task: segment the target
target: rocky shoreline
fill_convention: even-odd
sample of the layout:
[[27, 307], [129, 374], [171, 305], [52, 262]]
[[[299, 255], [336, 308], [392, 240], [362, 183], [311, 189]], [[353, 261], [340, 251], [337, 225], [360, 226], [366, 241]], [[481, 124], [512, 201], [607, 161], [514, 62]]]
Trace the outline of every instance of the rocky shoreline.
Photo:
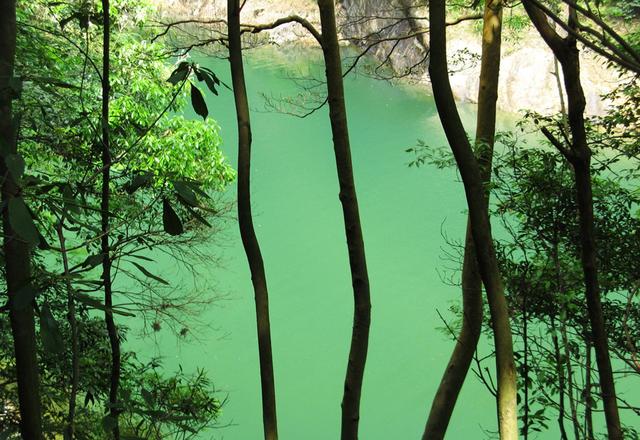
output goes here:
[[[519, 33], [506, 30], [503, 44], [498, 105], [501, 110], [514, 113], [526, 109], [546, 114], [559, 111], [561, 103], [557, 79], [555, 75], [556, 68], [553, 56], [534, 29], [526, 28]], [[479, 25], [472, 22], [464, 22], [448, 28], [448, 46], [452, 88], [457, 99], [464, 102], [476, 103], [481, 45]], [[390, 14], [397, 14], [397, 10], [389, 8], [390, 2], [382, 0], [340, 0], [339, 4], [338, 19], [341, 25], [342, 38], [346, 44], [364, 45], [361, 37], [378, 33], [388, 25]], [[607, 69], [602, 58], [588, 51], [582, 51], [582, 78], [587, 104], [586, 112], [590, 115], [602, 115], [612, 103], [601, 95], [608, 95], [620, 81], [615, 71]], [[243, 21], [248, 24], [265, 24], [294, 13], [306, 19], [319, 28], [319, 22], [316, 4], [311, 0], [290, 0], [286, 2], [274, 2], [270, 0], [249, 0], [243, 11]], [[425, 49], [415, 37], [399, 42], [388, 57], [391, 42], [377, 45], [370, 52], [379, 59], [388, 59], [395, 72], [405, 72], [409, 66], [414, 66], [407, 80], [420, 84], [430, 94], [430, 83], [424, 67], [415, 67], [424, 57]], [[158, 3], [158, 8], [163, 16], [206, 19], [226, 17], [226, 2], [222, 0], [165, 0]], [[289, 23], [268, 32], [267, 40], [271, 43], [283, 46], [290, 45], [313, 45], [318, 43], [297, 23]], [[393, 33], [407, 32], [407, 23], [403, 22], [393, 26]]]

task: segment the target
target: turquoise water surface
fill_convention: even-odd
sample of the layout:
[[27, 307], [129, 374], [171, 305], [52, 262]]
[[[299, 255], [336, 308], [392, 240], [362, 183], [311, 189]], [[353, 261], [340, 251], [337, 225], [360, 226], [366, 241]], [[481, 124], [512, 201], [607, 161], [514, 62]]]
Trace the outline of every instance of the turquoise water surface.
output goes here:
[[[362, 400], [360, 433], [363, 439], [419, 439], [425, 424], [429, 406], [454, 343], [443, 333], [438, 311], [447, 319], [455, 318], [447, 309], [459, 301], [460, 291], [447, 281], [456, 265], [447, 258], [447, 238], [457, 240], [463, 236], [466, 218], [463, 189], [454, 170], [407, 167], [412, 157], [404, 151], [420, 138], [435, 146], [446, 145], [432, 99], [423, 89], [394, 85], [361, 76], [347, 78], [345, 85], [354, 167], [370, 276], [372, 300], [372, 327]], [[263, 253], [269, 287], [280, 438], [287, 439], [323, 440], [340, 437], [340, 407], [353, 313], [351, 285], [327, 108], [303, 119], [265, 111], [262, 95], [281, 96], [296, 93], [296, 85], [287, 77], [319, 70], [305, 56], [265, 50], [247, 56], [247, 82], [253, 114], [253, 198], [254, 220]], [[154, 341], [130, 341], [131, 347], [148, 356], [161, 355], [168, 370], [181, 365], [187, 370], [205, 368], [223, 397], [228, 397], [220, 423], [225, 426], [201, 437], [237, 440], [262, 438], [259, 373], [253, 293], [236, 223], [230, 220], [207, 250], [217, 259], [200, 264], [196, 287], [219, 299], [198, 318], [202, 325], [192, 331], [195, 341], [181, 342], [167, 331], [159, 332]], [[448, 439], [487, 438], [486, 430], [495, 431], [494, 399], [477, 379], [470, 373], [451, 423]], [[208, 96], [210, 115], [220, 123], [224, 151], [235, 167], [236, 153], [236, 124], [231, 91], [224, 90], [219, 97]], [[188, 289], [194, 282], [189, 273], [171, 263], [163, 274]], [[211, 67], [229, 84], [228, 65], [223, 61], [211, 61]], [[472, 125], [474, 107], [462, 105], [463, 118]]]

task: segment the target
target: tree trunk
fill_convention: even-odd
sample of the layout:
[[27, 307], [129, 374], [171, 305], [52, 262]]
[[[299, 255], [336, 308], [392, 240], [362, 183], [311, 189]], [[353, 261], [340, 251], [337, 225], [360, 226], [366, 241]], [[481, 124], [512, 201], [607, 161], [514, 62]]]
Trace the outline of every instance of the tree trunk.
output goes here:
[[71, 357], [70, 390], [68, 400], [67, 425], [65, 429], [65, 439], [73, 440], [75, 437], [75, 423], [76, 403], [78, 391], [80, 370], [79, 367], [79, 346], [78, 331], [74, 293], [71, 281], [69, 263], [64, 234], [64, 226], [65, 218], [64, 214], [60, 219], [57, 227], [57, 231], [63, 265], [64, 275], [66, 279], [65, 284], [67, 292], [67, 320], [70, 326], [71, 346]]
[[[587, 307], [595, 351], [608, 434], [610, 440], [622, 440], [622, 431], [618, 411], [615, 387], [608, 347], [608, 340], [601, 302], [597, 268], [597, 258], [593, 211], [593, 201], [590, 171], [590, 161], [591, 153], [587, 140], [584, 117], [585, 98], [581, 83], [579, 53], [575, 39], [570, 36], [562, 38], [550, 26], [544, 13], [528, 0], [523, 3], [533, 23], [562, 66], [568, 103], [568, 117], [572, 138], [568, 149], [561, 150], [573, 167], [580, 226], [581, 258], [585, 284]], [[569, 27], [578, 28], [576, 11], [570, 8]]]
[[593, 424], [592, 398], [591, 389], [592, 385], [591, 378], [592, 363], [591, 356], [591, 344], [587, 339], [586, 346], [586, 350], [585, 361], [586, 365], [585, 372], [585, 387], [584, 394], [586, 403], [585, 408], [585, 422], [586, 440], [595, 440]]
[[557, 330], [553, 314], [549, 315], [552, 332], [552, 339], [554, 350], [554, 360], [556, 369], [556, 373], [558, 376], [558, 391], [559, 395], [558, 400], [559, 411], [557, 420], [561, 436], [561, 440], [568, 440], [564, 421], [565, 417], [565, 380], [564, 371]]
[[[433, 401], [422, 439], [443, 439], [445, 434], [459, 394], [471, 364], [481, 331], [483, 315], [482, 294], [482, 285], [471, 233], [470, 218], [467, 225], [462, 273], [463, 320], [461, 330]], [[478, 148], [478, 161], [481, 166], [480, 172], [482, 181], [486, 184], [490, 181], [495, 133], [496, 108], [500, 62], [502, 18], [502, 0], [487, 0], [485, 4], [482, 46], [482, 57], [478, 97], [478, 107], [476, 137]], [[420, 39], [425, 39], [424, 34], [420, 34]], [[427, 42], [423, 41], [423, 46], [428, 47]], [[487, 206], [489, 195], [487, 191]], [[417, 26], [413, 23], [414, 31]]]
[[329, 109], [336, 164], [340, 190], [339, 196], [342, 206], [348, 250], [354, 296], [354, 316], [351, 343], [343, 394], [341, 436], [341, 440], [357, 439], [360, 414], [360, 403], [365, 364], [367, 355], [371, 308], [369, 284], [364, 245], [353, 173], [343, 86], [341, 59], [338, 42], [333, 0], [318, 0], [322, 32], [322, 46], [326, 70]]
[[446, 51], [445, 4], [444, 0], [430, 0], [429, 5], [430, 27], [430, 54], [429, 71], [433, 87], [434, 98], [443, 127], [457, 164], [464, 186], [467, 200], [472, 235], [475, 246], [480, 274], [487, 293], [493, 326], [497, 366], [499, 430], [501, 439], [516, 439], [518, 434], [516, 388], [516, 373], [513, 355], [513, 348], [508, 309], [494, 248], [480, 164], [476, 159], [457, 111], [448, 76]]
[[262, 396], [264, 435], [266, 440], [274, 440], [278, 438], [277, 427], [275, 387], [270, 328], [268, 292], [264, 266], [260, 248], [253, 225], [251, 206], [250, 177], [252, 134], [251, 136], [250, 115], [244, 73], [241, 42], [240, 15], [241, 9], [239, 0], [228, 0], [228, 11], [229, 54], [238, 128], [238, 214], [240, 233], [250, 269], [255, 297]]
[[113, 423], [112, 434], [115, 440], [120, 440], [120, 433], [118, 419], [120, 409], [118, 403], [118, 393], [120, 382], [121, 367], [120, 342], [112, 311], [113, 305], [110, 246], [109, 241], [110, 229], [109, 222], [111, 153], [110, 148], [109, 108], [110, 90], [110, 7], [109, 0], [102, 0], [103, 16], [103, 59], [102, 82], [102, 111], [101, 116], [102, 138], [102, 176], [101, 199], [101, 245], [105, 307], [105, 321], [111, 349], [111, 363], [109, 401], [109, 414]]
[[[0, 171], [4, 177], [2, 184], [2, 198], [3, 242], [7, 285], [9, 301], [9, 315], [14, 343], [20, 415], [20, 428], [23, 439], [30, 440], [42, 440], [39, 377], [36, 349], [36, 340], [33, 302], [20, 309], [13, 306], [13, 300], [19, 291], [32, 283], [31, 274], [30, 245], [17, 236], [10, 223], [7, 205], [10, 199], [21, 196], [21, 189], [7, 169], [3, 156], [0, 162]], [[16, 7], [15, 0], [0, 0], [0, 141], [6, 154], [17, 154], [16, 130], [13, 126], [12, 103], [14, 96], [9, 82], [13, 76], [16, 48]]]

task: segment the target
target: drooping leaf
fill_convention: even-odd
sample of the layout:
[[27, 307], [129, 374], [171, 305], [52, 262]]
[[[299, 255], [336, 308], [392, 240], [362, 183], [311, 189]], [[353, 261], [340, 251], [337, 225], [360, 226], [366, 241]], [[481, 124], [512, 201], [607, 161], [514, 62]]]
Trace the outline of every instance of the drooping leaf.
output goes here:
[[22, 197], [14, 197], [9, 200], [8, 205], [9, 223], [18, 236], [28, 243], [35, 246], [38, 242], [39, 233], [31, 215]]
[[61, 353], [64, 347], [63, 338], [58, 325], [49, 308], [48, 304], [43, 304], [40, 311], [40, 332], [44, 349], [48, 352], [53, 353]]
[[211, 197], [205, 192], [200, 188], [200, 184], [198, 182], [192, 181], [183, 181], [182, 183], [187, 186], [193, 191], [202, 197], [207, 199], [211, 199]]
[[191, 102], [194, 109], [196, 113], [205, 119], [208, 115], [208, 110], [203, 96], [199, 89], [192, 84], [191, 85]]
[[174, 211], [169, 202], [166, 198], [163, 198], [163, 225], [165, 232], [171, 235], [179, 235], [183, 233], [184, 229], [183, 224], [176, 212]]
[[17, 181], [23, 176], [25, 169], [25, 162], [23, 158], [20, 154], [8, 154], [5, 158], [5, 163], [13, 178]]
[[133, 194], [135, 191], [144, 186], [150, 181], [154, 174], [148, 172], [146, 173], [142, 173], [135, 176], [132, 180], [125, 188], [126, 192], [129, 194]]
[[198, 202], [194, 192], [192, 191], [190, 187], [183, 182], [179, 181], [172, 181], [173, 185], [179, 197], [186, 203], [191, 206], [196, 207], [198, 206]]
[[178, 84], [186, 79], [189, 73], [189, 62], [181, 62], [175, 70], [171, 74], [167, 81], [174, 85]]
[[29, 283], [24, 286], [16, 291], [13, 297], [13, 301], [12, 303], [15, 310], [22, 310], [32, 303], [32, 302], [39, 293], [37, 289], [30, 283]]
[[215, 75], [211, 76], [212, 74], [208, 72], [206, 72], [202, 75], [204, 80], [204, 81], [209, 89], [216, 95], [218, 95], [218, 92], [216, 88], [216, 83], [220, 84], [219, 83], [219, 81]]
[[129, 262], [132, 264], [146, 276], [149, 278], [153, 279], [165, 285], [169, 285], [169, 282], [155, 275], [149, 271], [141, 265], [135, 262], [131, 261]]

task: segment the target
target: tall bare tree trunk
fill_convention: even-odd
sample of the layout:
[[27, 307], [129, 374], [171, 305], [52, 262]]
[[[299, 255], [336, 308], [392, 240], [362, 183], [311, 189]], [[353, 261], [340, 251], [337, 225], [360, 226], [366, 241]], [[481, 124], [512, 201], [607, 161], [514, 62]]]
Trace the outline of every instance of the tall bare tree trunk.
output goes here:
[[[39, 390], [39, 374], [37, 361], [34, 310], [32, 303], [20, 308], [14, 306], [13, 302], [17, 293], [31, 285], [31, 272], [30, 245], [17, 235], [11, 225], [7, 206], [11, 199], [21, 197], [21, 190], [18, 184], [7, 168], [4, 156], [0, 162], [0, 171], [3, 177], [2, 186], [2, 199], [3, 241], [7, 287], [9, 298], [9, 315], [14, 343], [20, 415], [20, 428], [22, 436], [25, 440], [42, 440], [40, 395]], [[16, 7], [15, 0], [0, 0], [0, 141], [6, 154], [16, 154], [17, 150], [16, 130], [13, 124], [12, 101], [15, 97], [11, 85], [13, 76], [16, 50]]]
[[102, 138], [102, 177], [101, 200], [101, 244], [104, 294], [105, 300], [105, 321], [111, 349], [111, 363], [109, 401], [109, 415], [112, 419], [112, 434], [115, 440], [120, 440], [120, 433], [118, 419], [120, 410], [118, 402], [118, 393], [120, 382], [121, 367], [120, 342], [112, 311], [113, 305], [110, 246], [109, 239], [110, 233], [109, 224], [111, 151], [110, 146], [109, 110], [110, 88], [110, 5], [109, 0], [102, 0], [103, 16], [103, 59], [102, 82], [102, 109], [101, 116]]
[[318, 0], [322, 32], [322, 46], [326, 70], [329, 109], [335, 156], [340, 192], [348, 250], [354, 296], [354, 316], [351, 343], [343, 394], [341, 436], [341, 440], [358, 439], [361, 393], [368, 346], [371, 307], [369, 282], [366, 263], [365, 250], [353, 173], [343, 86], [341, 59], [338, 42], [333, 0]]
[[444, 0], [429, 0], [430, 32], [430, 53], [429, 71], [433, 87], [434, 97], [442, 125], [457, 163], [464, 186], [469, 210], [469, 218], [480, 274], [487, 293], [493, 328], [496, 354], [498, 393], [498, 412], [500, 439], [518, 439], [517, 406], [516, 393], [517, 389], [512, 337], [509, 319], [509, 313], [493, 244], [481, 166], [474, 155], [458, 113], [451, 89], [447, 69], [445, 16], [446, 12]]
[[238, 128], [238, 213], [240, 233], [250, 269], [255, 297], [261, 382], [264, 435], [266, 440], [274, 440], [278, 438], [277, 429], [275, 386], [270, 329], [268, 291], [264, 266], [260, 248], [253, 225], [251, 206], [250, 177], [252, 133], [251, 135], [250, 115], [244, 75], [241, 40], [240, 17], [241, 8], [239, 0], [228, 0], [228, 11], [229, 54]]
[[[588, 312], [595, 351], [608, 434], [610, 440], [623, 439], [617, 404], [616, 394], [608, 346], [608, 340], [601, 302], [597, 266], [597, 252], [594, 225], [593, 202], [590, 170], [591, 151], [588, 145], [584, 117], [584, 113], [586, 102], [581, 83], [579, 53], [575, 37], [570, 35], [563, 38], [550, 26], [544, 13], [529, 0], [524, 0], [523, 4], [533, 23], [562, 66], [564, 81], [568, 104], [568, 119], [572, 137], [570, 145], [564, 147], [556, 140], [555, 144], [573, 167], [580, 226], [581, 256]], [[574, 8], [570, 8], [568, 26], [574, 29], [578, 28], [577, 15]]]
[[[422, 439], [443, 439], [445, 434], [459, 394], [471, 364], [481, 331], [483, 314], [482, 297], [482, 284], [472, 237], [470, 219], [468, 219], [462, 273], [463, 322], [456, 344], [433, 401]], [[482, 46], [482, 56], [479, 86], [476, 140], [481, 178], [485, 184], [490, 181], [495, 133], [496, 109], [499, 79], [502, 23], [502, 0], [487, 0], [485, 4]], [[486, 203], [488, 208], [489, 195], [487, 191]], [[424, 40], [424, 34], [419, 35]], [[428, 47], [424, 41], [423, 46]]]

